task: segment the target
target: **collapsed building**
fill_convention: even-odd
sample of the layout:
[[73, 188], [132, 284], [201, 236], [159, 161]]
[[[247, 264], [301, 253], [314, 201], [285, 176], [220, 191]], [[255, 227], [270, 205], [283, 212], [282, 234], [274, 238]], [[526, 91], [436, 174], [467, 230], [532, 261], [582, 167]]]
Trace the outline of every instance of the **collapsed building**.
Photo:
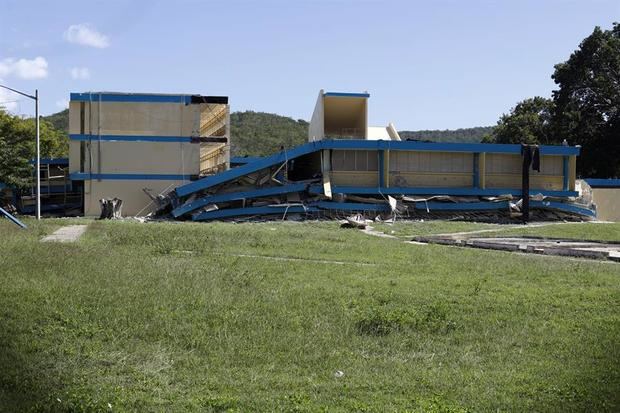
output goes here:
[[[577, 146], [531, 146], [477, 143], [442, 143], [401, 139], [394, 125], [372, 126], [368, 125], [368, 93], [319, 92], [308, 130], [308, 142], [265, 157], [231, 157], [230, 111], [227, 97], [217, 96], [92, 92], [71, 94], [69, 119], [70, 159], [42, 160], [42, 210], [66, 215], [83, 214], [87, 216], [119, 215], [120, 211], [103, 212], [108, 202], [122, 206], [123, 216], [157, 216], [196, 221], [304, 217], [342, 217], [357, 213], [366, 217], [443, 218], [494, 220], [524, 218], [587, 220], [597, 217], [596, 202], [605, 208], [601, 215], [606, 219], [618, 219], [618, 184], [612, 188], [598, 189], [612, 181], [591, 186], [576, 178], [576, 164], [581, 148]], [[0, 185], [0, 193], [13, 198], [18, 213], [28, 213], [34, 206], [34, 192], [20, 194]]]
[[368, 93], [337, 93], [320, 91], [310, 123], [307, 143], [264, 158], [234, 159], [235, 168], [179, 186], [168, 194], [169, 210], [173, 217], [198, 221], [250, 217], [303, 215], [333, 217], [356, 213], [368, 216], [437, 217], [485, 218], [494, 219], [521, 216], [524, 212], [545, 219], [590, 219], [596, 216], [591, 205], [582, 203], [576, 190], [576, 159], [580, 152], [579, 146], [547, 146], [525, 147], [518, 145], [470, 143], [442, 143], [401, 140], [393, 125], [374, 127], [368, 125]]

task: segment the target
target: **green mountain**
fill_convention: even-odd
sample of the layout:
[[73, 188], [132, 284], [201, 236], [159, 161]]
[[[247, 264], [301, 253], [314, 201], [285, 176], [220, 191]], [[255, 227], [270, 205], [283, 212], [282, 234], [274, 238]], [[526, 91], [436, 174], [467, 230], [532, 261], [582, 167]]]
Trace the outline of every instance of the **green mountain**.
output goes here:
[[235, 112], [231, 114], [231, 136], [232, 146], [231, 151], [233, 155], [265, 156], [279, 151], [281, 147], [290, 148], [305, 143], [308, 138], [308, 122], [302, 119], [296, 120], [280, 115], [261, 112], [245, 111], [247, 112]]
[[479, 143], [485, 135], [490, 135], [494, 128], [493, 126], [487, 126], [485, 127], [479, 127], [465, 128], [453, 130], [431, 130], [409, 131], [399, 131], [399, 134], [403, 140], [409, 139], [414, 140], [438, 142], [450, 142], [473, 143]]
[[[288, 117], [270, 113], [249, 111], [243, 112], [232, 112], [231, 117], [232, 154], [236, 156], [264, 156], [279, 151], [281, 147], [290, 148], [302, 144], [307, 141], [308, 122], [302, 119], [296, 120]], [[399, 131], [400, 136], [404, 140], [409, 139], [438, 142], [463, 142], [467, 143], [480, 142], [484, 136], [490, 134], [494, 127], [490, 126], [447, 130]], [[69, 111], [67, 109], [43, 118], [49, 121], [56, 129], [68, 132], [68, 123]]]
[[43, 118], [53, 125], [56, 130], [63, 131], [68, 133], [69, 125], [69, 108], [64, 110], [48, 116], [44, 117]]

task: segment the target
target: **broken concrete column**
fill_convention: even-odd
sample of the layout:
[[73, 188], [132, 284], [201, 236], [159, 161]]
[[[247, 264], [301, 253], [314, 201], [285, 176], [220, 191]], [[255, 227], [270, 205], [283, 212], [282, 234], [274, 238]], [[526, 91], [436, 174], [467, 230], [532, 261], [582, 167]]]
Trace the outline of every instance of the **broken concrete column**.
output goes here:
[[100, 199], [101, 212], [100, 219], [118, 219], [122, 218], [121, 212], [123, 200], [116, 198], [111, 199]]

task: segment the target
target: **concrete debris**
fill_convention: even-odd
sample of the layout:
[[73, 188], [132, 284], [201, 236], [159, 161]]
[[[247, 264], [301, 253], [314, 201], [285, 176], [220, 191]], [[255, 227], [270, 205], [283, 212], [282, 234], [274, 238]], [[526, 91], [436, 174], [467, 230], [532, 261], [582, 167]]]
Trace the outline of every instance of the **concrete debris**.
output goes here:
[[452, 235], [436, 236], [422, 236], [414, 237], [412, 241], [446, 245], [487, 249], [517, 252], [585, 258], [610, 260], [620, 262], [620, 242], [609, 242], [585, 240], [577, 240], [553, 238], [533, 237], [460, 237]]
[[365, 229], [367, 225], [366, 220], [363, 215], [359, 214], [355, 214], [345, 218], [346, 222], [341, 225], [341, 227], [352, 228]]

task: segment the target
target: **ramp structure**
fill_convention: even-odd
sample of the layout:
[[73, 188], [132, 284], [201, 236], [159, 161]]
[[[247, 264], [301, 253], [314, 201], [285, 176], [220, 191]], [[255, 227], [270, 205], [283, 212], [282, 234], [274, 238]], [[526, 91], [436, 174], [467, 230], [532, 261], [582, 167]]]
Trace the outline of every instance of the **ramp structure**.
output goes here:
[[256, 216], [286, 216], [293, 213], [314, 216], [338, 216], [355, 212], [371, 215], [398, 215], [411, 217], [454, 216], [503, 216], [507, 218], [518, 216], [525, 195], [534, 217], [588, 219], [595, 216], [594, 209], [576, 202], [579, 194], [575, 189], [576, 158], [581, 147], [561, 146], [542, 146], [528, 149], [528, 162], [534, 152], [539, 170], [528, 170], [529, 192], [524, 194], [522, 186], [524, 157], [522, 145], [443, 143], [402, 141], [391, 123], [385, 128], [369, 127], [367, 123], [368, 93], [338, 93], [321, 91], [310, 123], [308, 143], [262, 158], [234, 158], [234, 168], [177, 187], [171, 195], [172, 215], [178, 219], [209, 220]]

